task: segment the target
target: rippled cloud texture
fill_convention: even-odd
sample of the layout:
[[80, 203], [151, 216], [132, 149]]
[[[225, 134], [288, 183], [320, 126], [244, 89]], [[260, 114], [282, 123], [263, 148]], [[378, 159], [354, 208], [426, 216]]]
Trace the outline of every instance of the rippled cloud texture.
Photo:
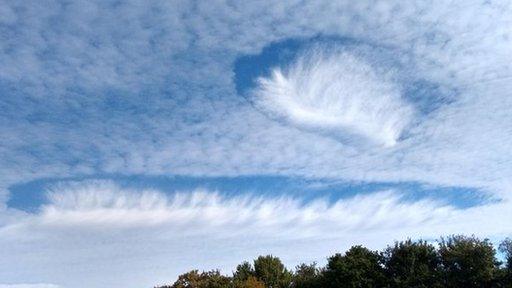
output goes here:
[[[0, 7], [0, 204], [0, 287], [148, 287], [172, 281], [178, 274], [192, 268], [207, 269], [220, 268], [225, 274], [240, 261], [272, 252], [291, 267], [301, 261], [323, 261], [325, 256], [358, 243], [377, 249], [394, 240], [407, 237], [432, 239], [444, 234], [464, 233], [497, 239], [512, 234], [512, 112], [512, 4], [508, 1], [276, 1], [262, 2], [196, 1], [6, 1]], [[261, 193], [259, 186], [271, 186], [271, 177], [295, 177], [308, 185], [308, 193]], [[200, 179], [240, 179], [247, 176], [260, 176], [259, 185], [243, 185], [235, 192], [202, 187]], [[333, 197], [324, 193], [332, 183], [367, 186], [388, 182], [390, 188]], [[462, 208], [451, 202], [452, 194], [465, 189], [477, 191], [483, 201]], [[238, 92], [237, 82], [242, 76], [236, 66], [243, 57], [261, 57], [244, 75], [253, 75]], [[157, 187], [155, 179], [179, 176], [190, 177], [189, 188]], [[442, 196], [410, 197], [422, 185], [445, 191]], [[302, 45], [278, 45], [276, 62], [265, 58], [270, 47], [292, 40]], [[119, 176], [142, 180], [129, 186], [118, 182]], [[392, 188], [401, 183], [416, 183], [410, 188]], [[24, 199], [16, 206], [11, 199]]]

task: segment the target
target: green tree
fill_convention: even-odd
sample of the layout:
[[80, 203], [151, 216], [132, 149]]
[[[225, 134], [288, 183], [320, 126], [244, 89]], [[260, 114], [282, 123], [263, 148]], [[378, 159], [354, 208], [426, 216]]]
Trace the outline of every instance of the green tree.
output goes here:
[[353, 288], [376, 287], [383, 287], [385, 284], [385, 277], [383, 268], [381, 265], [381, 257], [377, 252], [368, 250], [368, 249], [361, 246], [354, 246], [344, 254], [346, 255], [336, 254], [328, 259], [328, 263], [323, 274], [323, 283], [322, 287], [342, 288], [347, 287]]
[[492, 284], [494, 274], [497, 264], [495, 257], [495, 251], [492, 245], [488, 239], [481, 240], [473, 236], [469, 237], [460, 235], [448, 237], [447, 239], [441, 238], [439, 250], [444, 274], [445, 287], [488, 287]]
[[512, 239], [508, 238], [505, 239], [505, 240], [500, 243], [498, 250], [505, 255], [505, 267], [501, 273], [501, 282], [503, 287], [512, 287]]
[[264, 283], [267, 288], [280, 288], [289, 287], [291, 282], [291, 274], [285, 267], [282, 263], [280, 259], [271, 255], [265, 256], [259, 256], [254, 262], [254, 268], [255, 274], [258, 279]]
[[159, 287], [162, 288], [193, 288], [200, 287], [201, 277], [200, 273], [196, 270], [192, 270], [192, 271], [179, 275], [177, 280], [174, 282], [172, 286], [167, 285]]
[[159, 288], [224, 288], [231, 287], [231, 278], [220, 274], [221, 273], [217, 270], [199, 273], [198, 270], [193, 270], [183, 274], [178, 277], [177, 281], [170, 286], [163, 286]]
[[250, 277], [255, 276], [255, 272], [252, 266], [249, 262], [245, 261], [244, 262], [240, 264], [236, 267], [236, 271], [233, 273], [233, 277], [234, 281], [244, 282], [245, 281]]
[[292, 287], [297, 288], [313, 288], [320, 287], [320, 270], [316, 266], [316, 262], [309, 265], [303, 263], [303, 264], [296, 266], [294, 274], [293, 273]]
[[512, 272], [512, 239], [508, 238], [505, 239], [505, 240], [500, 243], [499, 248], [498, 248], [500, 252], [504, 254], [506, 263], [505, 265], [507, 265], [505, 267]]
[[394, 246], [389, 246], [382, 254], [387, 277], [392, 288], [393, 287], [405, 288], [412, 287], [441, 287], [441, 283], [439, 277], [440, 260], [435, 247], [427, 242], [423, 241], [414, 242], [410, 240], [399, 242], [395, 242]]

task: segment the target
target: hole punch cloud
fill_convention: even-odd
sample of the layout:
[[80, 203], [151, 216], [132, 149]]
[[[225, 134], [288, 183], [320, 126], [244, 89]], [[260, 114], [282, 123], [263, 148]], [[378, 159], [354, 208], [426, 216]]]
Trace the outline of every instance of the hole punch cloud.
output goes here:
[[359, 136], [374, 143], [389, 147], [395, 145], [406, 127], [412, 122], [414, 114], [414, 107], [401, 97], [400, 85], [394, 81], [392, 71], [384, 71], [367, 62], [360, 56], [349, 51], [338, 49], [324, 49], [317, 47], [299, 55], [289, 66], [283, 68], [279, 67], [273, 69], [267, 77], [260, 77], [257, 81], [257, 87], [251, 92], [255, 105], [270, 116], [285, 120], [293, 125], [304, 128], [326, 131], [330, 133], [352, 138]]

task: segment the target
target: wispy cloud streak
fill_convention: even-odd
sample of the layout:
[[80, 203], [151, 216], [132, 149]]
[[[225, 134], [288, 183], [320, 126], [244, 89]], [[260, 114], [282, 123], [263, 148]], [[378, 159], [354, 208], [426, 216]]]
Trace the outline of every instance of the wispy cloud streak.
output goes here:
[[398, 140], [402, 131], [412, 120], [414, 108], [401, 97], [400, 83], [395, 83], [392, 76], [393, 71], [385, 70], [381, 67], [374, 67], [359, 56], [340, 48], [329, 48], [319, 46], [305, 52], [286, 68], [274, 68], [269, 77], [263, 77], [258, 80], [258, 86], [252, 93], [257, 106], [270, 113], [287, 120], [294, 124], [315, 129], [322, 129], [349, 138], [351, 134], [359, 134], [377, 143], [392, 147]]

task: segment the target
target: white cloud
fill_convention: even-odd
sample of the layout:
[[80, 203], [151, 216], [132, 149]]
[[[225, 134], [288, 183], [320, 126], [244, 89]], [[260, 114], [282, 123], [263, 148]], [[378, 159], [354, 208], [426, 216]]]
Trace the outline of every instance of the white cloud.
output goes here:
[[181, 234], [188, 230], [203, 234], [207, 234], [217, 227], [235, 227], [245, 233], [254, 229], [262, 229], [261, 233], [278, 233], [286, 237], [293, 237], [315, 236], [310, 231], [318, 229], [321, 234], [332, 233], [336, 234], [340, 231], [376, 227], [384, 229], [395, 226], [397, 221], [401, 223], [405, 220], [412, 226], [427, 220], [434, 215], [442, 218], [453, 214], [454, 208], [429, 200], [420, 200], [416, 202], [402, 203], [400, 194], [392, 191], [387, 191], [366, 195], [361, 195], [331, 203], [326, 199], [319, 198], [311, 203], [305, 203], [299, 198], [282, 197], [270, 198], [256, 195], [225, 197], [222, 193], [202, 190], [178, 193], [168, 196], [156, 190], [145, 190], [141, 191], [123, 188], [110, 181], [88, 181], [57, 184], [47, 192], [49, 203], [42, 206], [40, 212], [35, 215], [37, 225], [61, 227], [83, 225], [91, 227], [139, 227], [168, 225], [182, 229]]
[[413, 107], [402, 98], [399, 84], [393, 82], [392, 71], [386, 70], [381, 67], [373, 67], [360, 56], [343, 49], [330, 48], [318, 46], [306, 52], [288, 66], [284, 68], [274, 68], [269, 78], [259, 78], [257, 87], [252, 95], [257, 106], [270, 113], [286, 119], [294, 124], [311, 128], [315, 130], [325, 130], [349, 138], [351, 134], [359, 134], [379, 144], [390, 146], [395, 145], [403, 130], [411, 122], [413, 115]]

